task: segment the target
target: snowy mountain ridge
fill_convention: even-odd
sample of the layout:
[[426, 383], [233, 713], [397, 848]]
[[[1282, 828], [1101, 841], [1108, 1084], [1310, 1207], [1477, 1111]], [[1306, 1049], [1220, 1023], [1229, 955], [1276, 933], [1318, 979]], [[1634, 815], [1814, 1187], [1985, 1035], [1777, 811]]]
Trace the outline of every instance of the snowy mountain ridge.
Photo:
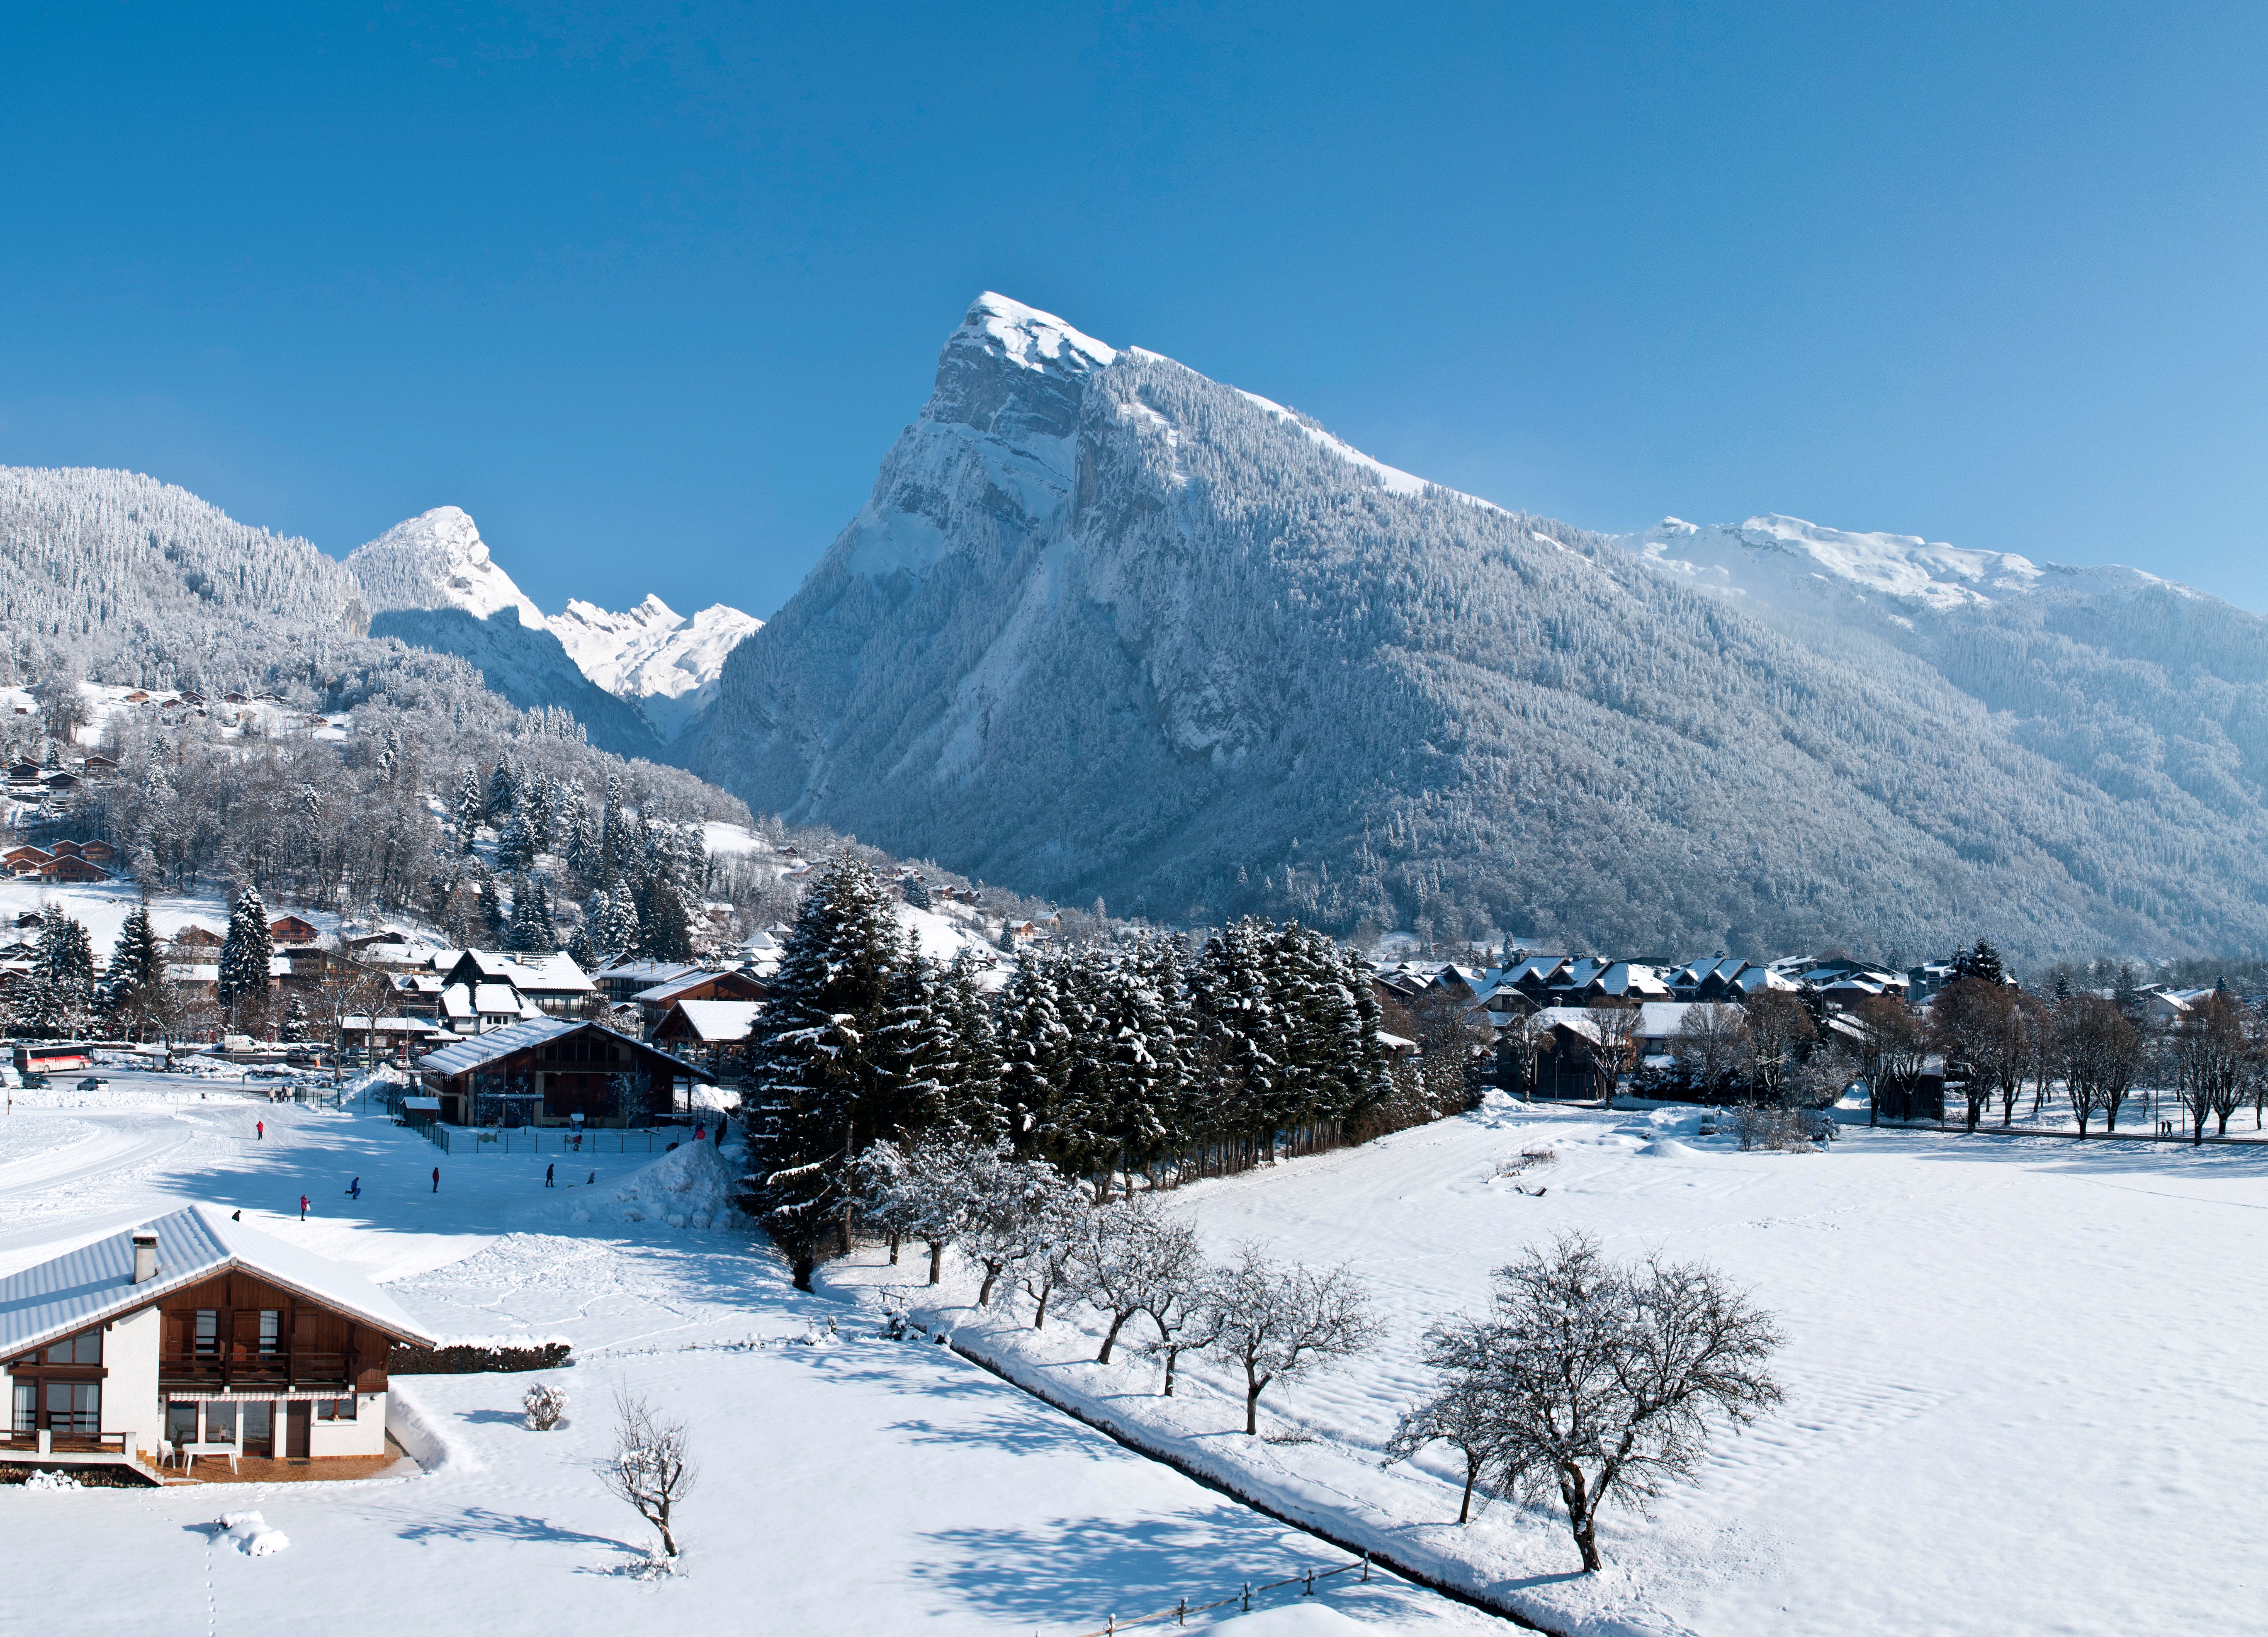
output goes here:
[[2268, 937], [2268, 620], [2130, 570], [2060, 570], [2017, 557], [1766, 516], [1714, 529], [1674, 520], [1621, 540], [1479, 502], [1375, 461], [1303, 417], [1142, 348], [1108, 346], [1051, 315], [987, 291], [945, 341], [931, 398], [883, 460], [872, 494], [785, 608], [728, 657], [691, 765], [756, 806], [1059, 897], [1176, 921], [1287, 913], [1314, 924], [1745, 950], [1865, 935], [1886, 948], [1946, 948], [1981, 934], [2027, 954], [2250, 946]]
[[[522, 704], [558, 704], [575, 710], [579, 689], [562, 677], [549, 637], [584, 681], [630, 704], [656, 737], [671, 741], [709, 704], [726, 653], [762, 623], [720, 602], [686, 620], [652, 594], [630, 611], [615, 613], [575, 599], [560, 616], [546, 617], [491, 555], [473, 519], [459, 507], [445, 505], [403, 521], [349, 555], [345, 565], [359, 578], [371, 609], [386, 619], [380, 631], [454, 652], [497, 671], [499, 689]], [[477, 633], [442, 623], [398, 617], [445, 610], [461, 611], [482, 626]], [[519, 633], [497, 626], [493, 617], [510, 609]]]
[[2161, 586], [2183, 595], [2199, 594], [2142, 571], [2115, 565], [2086, 568], [2038, 564], [2016, 554], [1958, 547], [1914, 535], [1844, 531], [1781, 514], [1761, 514], [1737, 525], [1698, 526], [1671, 516], [1639, 534], [1608, 536], [1610, 542], [1692, 589], [1781, 606], [1814, 607], [1839, 595], [1886, 601], [1896, 614], [1941, 614], [1984, 607], [2043, 592], [2078, 590], [2102, 592]]
[[713, 701], [725, 658], [740, 639], [760, 628], [764, 622], [719, 602], [686, 618], [651, 594], [633, 609], [616, 614], [579, 599], [571, 600], [563, 612], [544, 622], [589, 679], [612, 694], [636, 702], [665, 739], [674, 739]]

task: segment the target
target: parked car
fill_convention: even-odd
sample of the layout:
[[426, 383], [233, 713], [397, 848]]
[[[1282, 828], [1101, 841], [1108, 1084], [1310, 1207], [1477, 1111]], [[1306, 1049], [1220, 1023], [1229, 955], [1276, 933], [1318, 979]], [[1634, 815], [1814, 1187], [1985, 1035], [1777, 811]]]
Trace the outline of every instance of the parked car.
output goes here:
[[50, 1086], [51, 1080], [48, 1075], [39, 1071], [26, 1071], [20, 1073], [20, 1082], [25, 1088], [45, 1088]]
[[77, 1082], [77, 1089], [81, 1092], [98, 1092], [107, 1088], [107, 1081], [98, 1076], [89, 1076]]

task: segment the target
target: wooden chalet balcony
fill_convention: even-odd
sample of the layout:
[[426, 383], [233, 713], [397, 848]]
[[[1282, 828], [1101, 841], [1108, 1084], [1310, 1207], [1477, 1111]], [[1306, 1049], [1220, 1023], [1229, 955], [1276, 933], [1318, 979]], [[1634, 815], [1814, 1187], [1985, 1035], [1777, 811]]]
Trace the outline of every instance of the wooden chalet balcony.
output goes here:
[[[61, 1454], [96, 1454], [125, 1455], [126, 1433], [86, 1434], [50, 1431], [44, 1435], [48, 1439], [48, 1450]], [[0, 1432], [0, 1449], [12, 1454], [38, 1453], [42, 1433], [32, 1431]]]
[[351, 1374], [351, 1354], [336, 1352], [297, 1351], [288, 1353], [260, 1354], [237, 1358], [203, 1354], [164, 1353], [160, 1360], [161, 1387], [231, 1391], [242, 1388], [346, 1387]]

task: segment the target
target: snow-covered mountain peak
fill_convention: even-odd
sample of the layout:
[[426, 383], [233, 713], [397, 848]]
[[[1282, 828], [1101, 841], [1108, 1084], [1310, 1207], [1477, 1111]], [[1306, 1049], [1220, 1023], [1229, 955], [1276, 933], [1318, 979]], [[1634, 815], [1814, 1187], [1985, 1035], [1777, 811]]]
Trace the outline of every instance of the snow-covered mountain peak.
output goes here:
[[349, 555], [345, 564], [360, 579], [371, 611], [458, 608], [483, 621], [507, 607], [515, 609], [521, 625], [533, 629], [544, 623], [541, 612], [492, 557], [472, 518], [457, 505], [442, 505], [403, 521]]
[[971, 350], [993, 354], [1021, 368], [1041, 372], [1084, 373], [1086, 368], [1108, 365], [1116, 357], [1116, 350], [1080, 332], [1062, 319], [994, 292], [985, 291], [976, 299], [960, 328], [948, 339], [946, 350]]
[[664, 739], [672, 739], [711, 702], [725, 658], [740, 640], [762, 627], [762, 621], [723, 604], [711, 605], [688, 619], [675, 613], [657, 595], [650, 594], [633, 608], [617, 614], [581, 600], [571, 600], [562, 614], [545, 622], [584, 674], [602, 689], [636, 703]]

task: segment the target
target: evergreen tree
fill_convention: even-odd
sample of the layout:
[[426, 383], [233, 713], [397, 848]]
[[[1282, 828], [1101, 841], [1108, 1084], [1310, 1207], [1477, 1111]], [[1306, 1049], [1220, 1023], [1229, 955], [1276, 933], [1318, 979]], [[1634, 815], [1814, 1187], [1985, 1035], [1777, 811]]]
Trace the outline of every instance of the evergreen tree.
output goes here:
[[631, 863], [620, 774], [609, 773], [606, 781], [597, 848], [597, 878], [600, 885], [611, 887], [616, 883]]
[[536, 834], [526, 807], [515, 806], [504, 817], [500, 831], [496, 854], [497, 867], [511, 872], [523, 872], [532, 866], [539, 850]]
[[1997, 951], [1990, 942], [1980, 937], [1971, 948], [1957, 954], [1953, 963], [1954, 978], [1977, 977], [1996, 985], [2007, 982], [2004, 964]]
[[1020, 956], [1015, 972], [1004, 991], [999, 1008], [1000, 1103], [1007, 1139], [1020, 1154], [1037, 1154], [1070, 1081], [1072, 1042], [1063, 1015], [1059, 962], [1042, 950], [1027, 949]]
[[828, 858], [804, 899], [750, 1040], [751, 1135], [754, 1191], [765, 1227], [791, 1261], [796, 1284], [804, 1289], [821, 1255], [844, 1228], [858, 1189], [851, 1161], [873, 1142], [900, 1136], [891, 1114], [902, 1080], [876, 1040], [887, 1018], [895, 977], [907, 954], [887, 894], [869, 868], [846, 852]]
[[48, 908], [34, 953], [30, 999], [24, 1021], [35, 1032], [55, 1036], [76, 1035], [85, 1029], [93, 1016], [95, 964], [91, 942], [84, 925], [57, 909]]
[[648, 876], [636, 892], [638, 952], [649, 960], [677, 962], [689, 961], [694, 956], [691, 929], [679, 889], [666, 875], [658, 871]]
[[221, 953], [217, 994], [223, 1010], [232, 1014], [243, 1002], [264, 1000], [269, 992], [273, 946], [265, 904], [256, 888], [247, 885], [233, 908]]
[[460, 851], [468, 856], [474, 852], [476, 835], [485, 814], [485, 801], [476, 771], [468, 763], [460, 774], [454, 813], [454, 830]]
[[519, 806], [521, 782], [518, 764], [508, 753], [500, 757], [492, 770], [485, 800], [485, 815], [492, 823], [499, 823]]
[[507, 936], [508, 920], [495, 879], [491, 876], [482, 875], [477, 886], [477, 900], [482, 937], [481, 947], [492, 949], [503, 948]]
[[127, 915], [111, 955], [103, 984], [103, 1008], [122, 1019], [132, 1020], [147, 999], [157, 995], [166, 978], [163, 949], [151, 925], [146, 904], [137, 903]]
[[295, 991], [290, 998], [281, 1029], [281, 1038], [287, 1043], [300, 1043], [309, 1038], [309, 1014], [304, 995]]
[[515, 886], [512, 906], [503, 947], [516, 952], [549, 952], [557, 948], [546, 888], [541, 878], [523, 876]]

